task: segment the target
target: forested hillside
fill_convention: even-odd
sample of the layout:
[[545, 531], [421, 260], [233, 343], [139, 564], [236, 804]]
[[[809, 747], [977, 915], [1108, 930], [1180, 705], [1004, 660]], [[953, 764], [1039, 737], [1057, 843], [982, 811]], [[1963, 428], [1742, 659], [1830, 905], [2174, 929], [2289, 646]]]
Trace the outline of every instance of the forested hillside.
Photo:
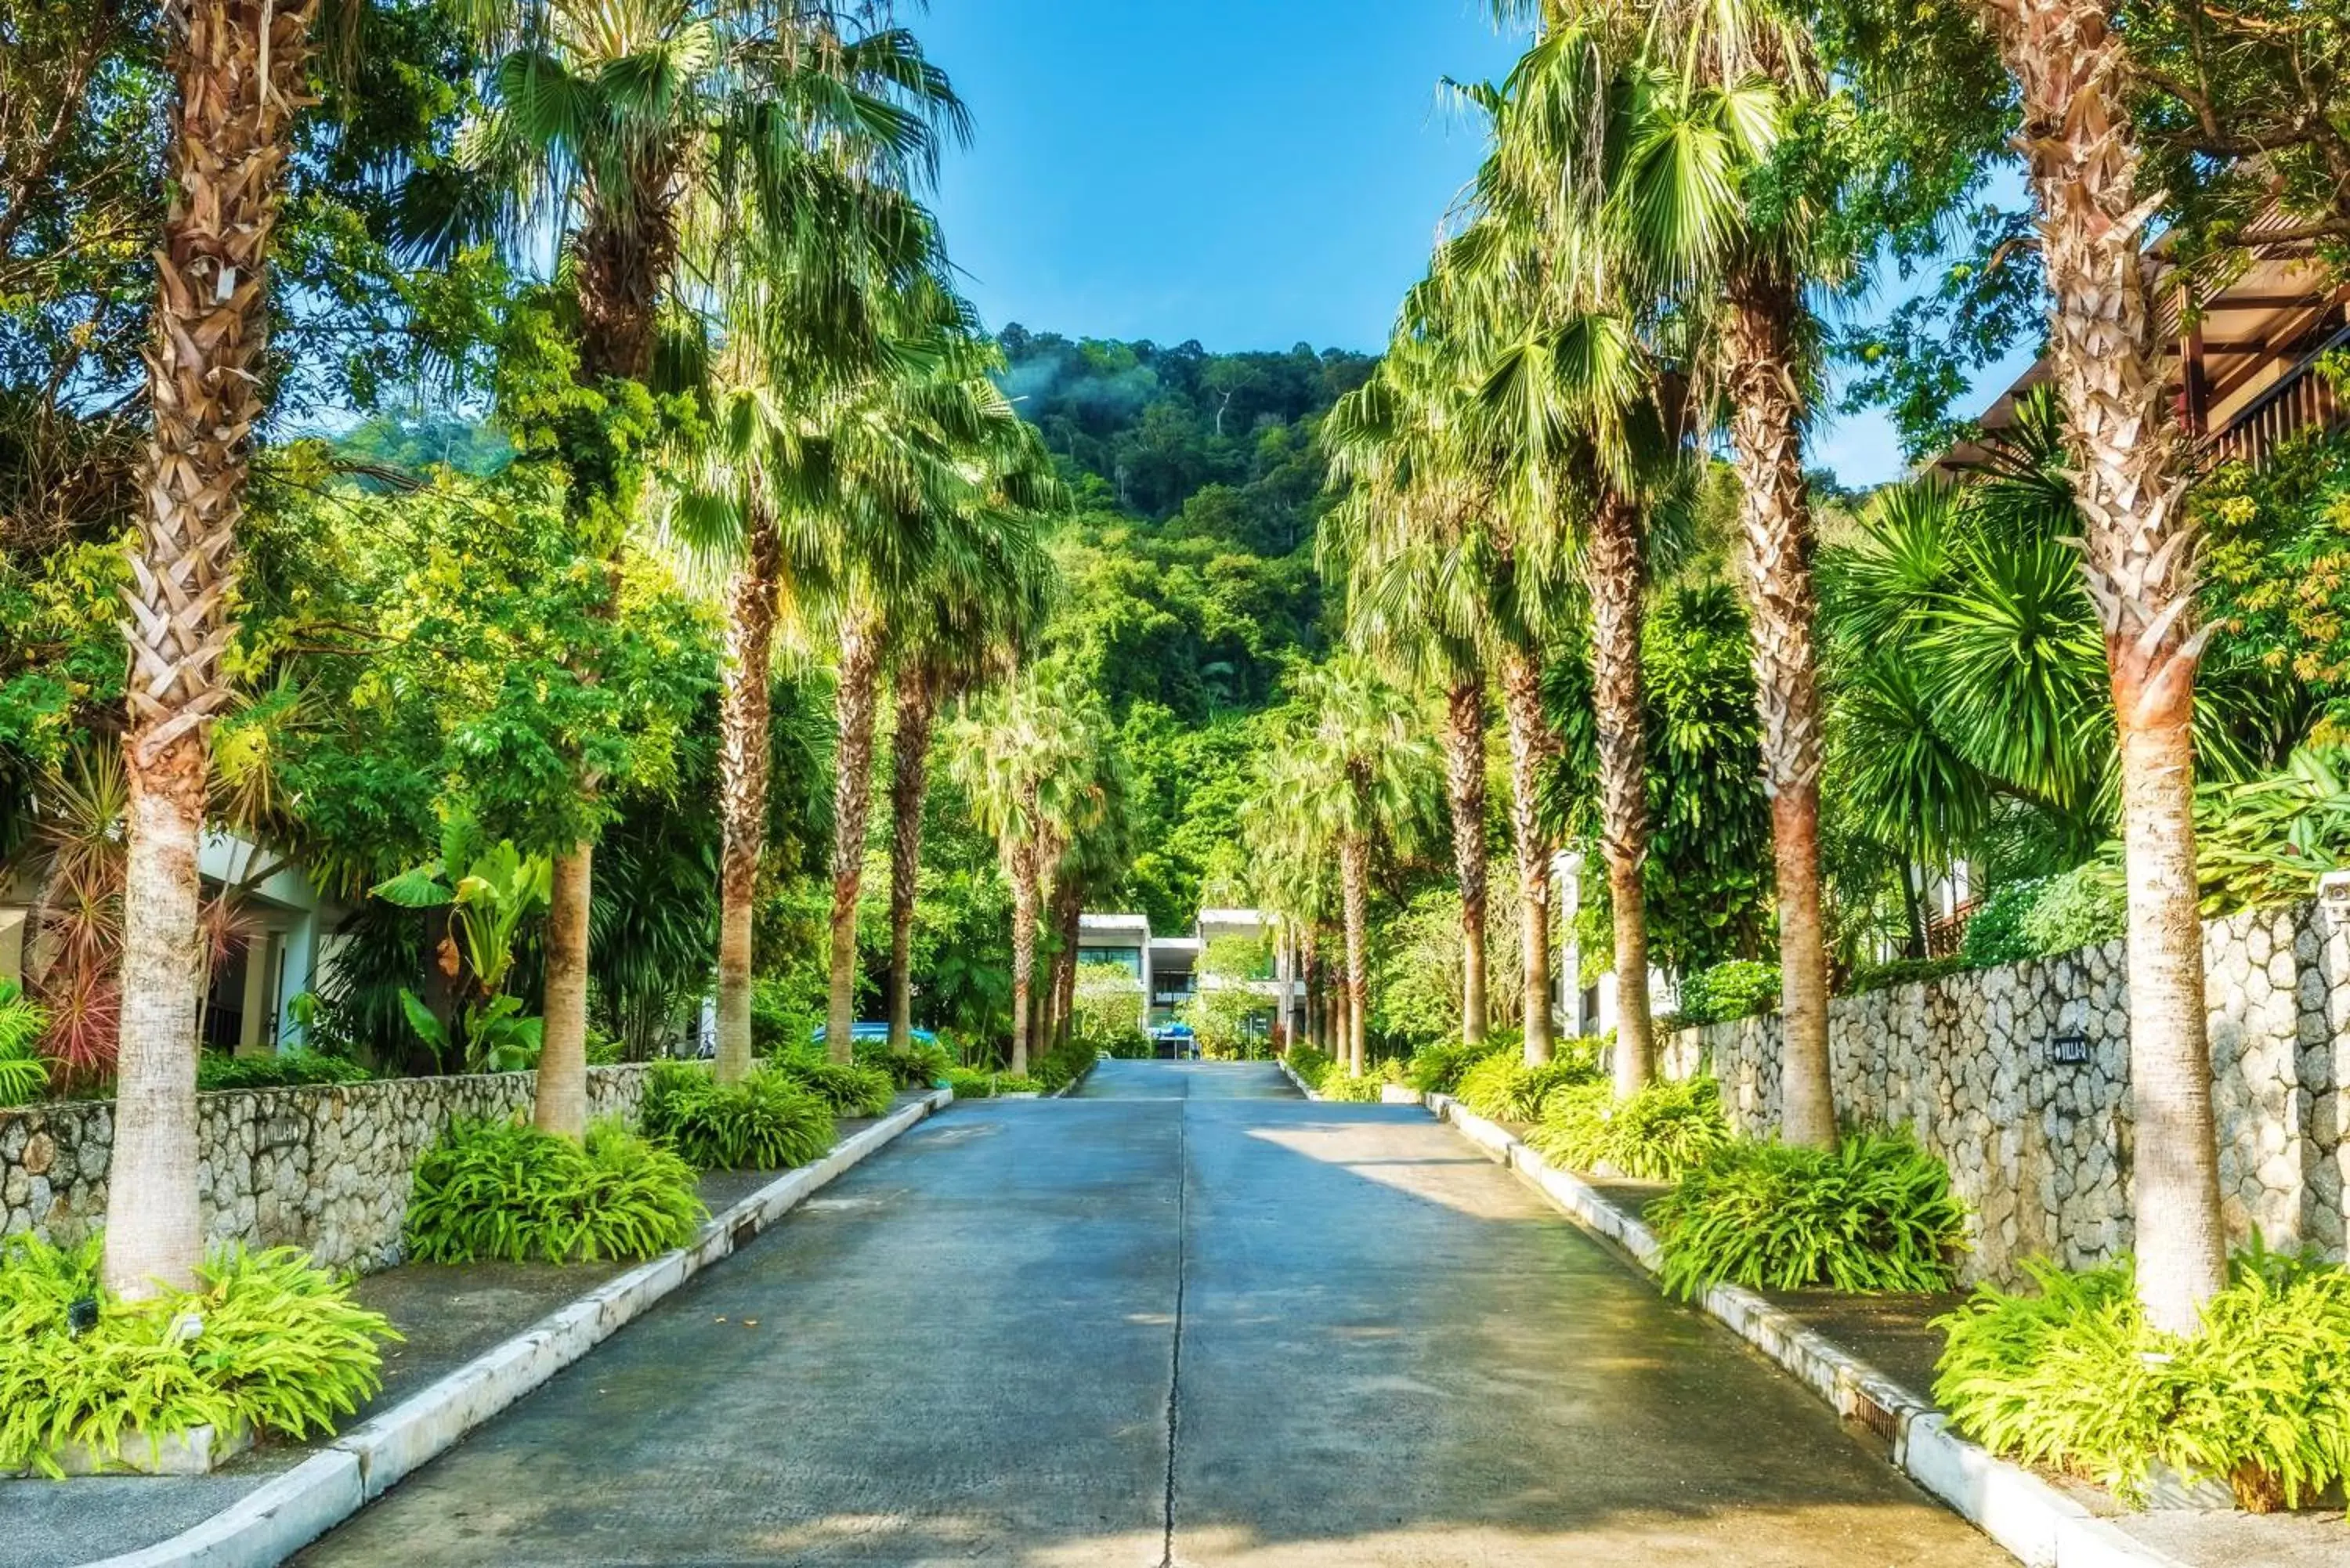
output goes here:
[[1135, 852], [1120, 901], [1149, 913], [1157, 929], [1179, 930], [1236, 870], [1232, 824], [1253, 739], [1250, 720], [1271, 701], [1287, 662], [1325, 646], [1324, 603], [1313, 549], [1317, 523], [1328, 504], [1315, 430], [1334, 402], [1370, 375], [1370, 357], [1301, 345], [1284, 352], [1212, 354], [1199, 346], [1076, 340], [1014, 325], [1002, 333], [1005, 391], [1043, 434], [1076, 504], [1052, 540], [1063, 596], [1047, 637], [1096, 681], [1124, 739]]

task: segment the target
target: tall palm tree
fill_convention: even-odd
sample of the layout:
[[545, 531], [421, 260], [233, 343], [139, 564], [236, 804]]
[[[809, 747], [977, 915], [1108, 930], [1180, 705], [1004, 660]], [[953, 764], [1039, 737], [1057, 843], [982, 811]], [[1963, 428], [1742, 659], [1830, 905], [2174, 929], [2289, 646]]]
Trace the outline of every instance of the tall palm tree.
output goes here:
[[1339, 894], [1346, 944], [1346, 1023], [1341, 1054], [1352, 1076], [1361, 1077], [1366, 1065], [1366, 1024], [1368, 1010], [1368, 905], [1371, 857], [1376, 839], [1410, 835], [1421, 821], [1430, 763], [1412, 703], [1368, 659], [1343, 650], [1301, 675], [1294, 691], [1306, 726], [1289, 763], [1297, 772], [1291, 784], [1311, 789], [1310, 800], [1337, 853]]
[[955, 337], [934, 370], [899, 387], [872, 428], [882, 439], [856, 444], [887, 462], [859, 466], [860, 483], [885, 504], [868, 548], [853, 550], [842, 577], [838, 714], [827, 1035], [828, 1051], [837, 1060], [848, 1061], [855, 1018], [858, 906], [861, 893], [871, 788], [873, 743], [888, 645], [893, 635], [915, 639], [926, 634], [904, 629], [932, 617], [939, 607], [1021, 590], [1016, 573], [1033, 569], [1034, 535], [1026, 503], [1046, 501], [1055, 493], [1034, 429], [1022, 421], [985, 373], [997, 363], [993, 353], [967, 337]]
[[1377, 378], [1342, 400], [1322, 427], [1335, 477], [1351, 487], [1326, 519], [1316, 544], [1347, 569], [1347, 634], [1353, 644], [1440, 691], [1443, 702], [1442, 743], [1456, 879], [1461, 898], [1463, 953], [1460, 1034], [1471, 1046], [1483, 1044], [1489, 1025], [1487, 939], [1489, 884], [1487, 761], [1488, 688], [1483, 587], [1463, 566], [1462, 533], [1450, 511], [1476, 492], [1442, 449], [1440, 435], [1385, 378]]
[[2137, 1289], [2150, 1321], [2171, 1333], [2192, 1332], [2203, 1303], [2225, 1283], [2226, 1259], [2206, 1016], [2193, 820], [2195, 680], [2208, 629], [2196, 627], [2193, 530], [2179, 504], [2186, 472], [2169, 400], [2143, 227], [2158, 202], [2140, 183], [2141, 149], [2129, 111], [2130, 61], [2125, 39], [2103, 0], [1984, 0], [1982, 14], [2022, 93], [2022, 134], [2051, 299], [2049, 352], [2068, 423], [2089, 587], [2099, 610], [2120, 749], [2124, 836], [2127, 862], [2131, 1073], [2135, 1120]]
[[203, 969], [197, 858], [212, 775], [207, 728], [230, 696], [219, 663], [235, 631], [231, 613], [237, 529], [245, 500], [252, 434], [262, 414], [271, 251], [297, 109], [305, 101], [316, 1], [173, 0], [164, 8], [176, 93], [170, 119], [171, 197], [159, 251], [155, 330], [146, 363], [153, 422], [139, 540], [131, 554], [126, 856], [120, 1026], [103, 1276], [110, 1288], [132, 1298], [191, 1282], [203, 1246], [198, 1202], [195, 1082]]
[[1012, 1072], [1026, 1073], [1035, 1025], [1036, 937], [1043, 885], [1052, 861], [1057, 858], [1064, 826], [1082, 815], [1084, 802], [1071, 798], [1092, 787], [1093, 761], [1108, 725], [1097, 695], [1057, 662], [1045, 661], [1015, 674], [970, 704], [951, 727], [948, 752], [951, 772], [968, 796], [978, 825], [996, 837], [1013, 903], [1014, 999], [1010, 1048]]
[[[901, 1050], [910, 1042], [912, 931], [919, 885], [923, 821], [936, 718], [941, 705], [957, 700], [991, 668], [1014, 663], [1045, 613], [1050, 566], [1031, 532], [1005, 529], [985, 535], [1003, 555], [990, 570], [940, 585], [927, 614], [910, 619], [900, 635], [892, 736], [889, 1042]], [[1025, 510], [1050, 511], [1063, 500], [1037, 460], [1013, 466], [1003, 476], [1007, 497]]]
[[[576, 306], [579, 384], [601, 395], [614, 383], [645, 383], [653, 371], [660, 313], [678, 297], [681, 258], [744, 250], [803, 259], [848, 234], [892, 251], [902, 272], [931, 265], [931, 226], [902, 195], [933, 174], [941, 131], [962, 132], [963, 109], [909, 35], [887, 26], [887, 7], [853, 13], [821, 0], [783, 0], [714, 10], [688, 0], [493, 0], [481, 16], [488, 39], [502, 54], [489, 78], [490, 111], [468, 141], [469, 161], [436, 206], [419, 210], [411, 224], [421, 240], [449, 246], [487, 232], [525, 255], [536, 253], [550, 228], [562, 237]], [[546, 1022], [535, 1117], [541, 1128], [577, 1137], [586, 1125], [585, 1040], [592, 841], [557, 850], [545, 961]], [[634, 518], [632, 463], [598, 421], [567, 417], [557, 435], [577, 483], [573, 502], [588, 553], [615, 560]]]
[[1730, 410], [1726, 421], [1742, 493], [1742, 577], [1751, 612], [1766, 792], [1772, 803], [1783, 981], [1782, 1132], [1792, 1142], [1825, 1147], [1836, 1135], [1827, 1042], [1827, 976], [1819, 851], [1819, 787], [1823, 742], [1816, 649], [1812, 520], [1803, 460], [1815, 334], [1804, 290], [1835, 267], [1817, 201], [1775, 158], [1798, 109], [1830, 91], [1800, 19], [1768, 0], [1688, 0], [1635, 14], [1604, 0], [1499, 0], [1504, 14], [1539, 10], [1544, 33], [1512, 74], [1509, 92], [1523, 104], [1502, 150], [1522, 189], [1540, 188], [1577, 211], [1575, 227], [1603, 235], [1629, 296], [1662, 297], [1704, 325], [1698, 364]]

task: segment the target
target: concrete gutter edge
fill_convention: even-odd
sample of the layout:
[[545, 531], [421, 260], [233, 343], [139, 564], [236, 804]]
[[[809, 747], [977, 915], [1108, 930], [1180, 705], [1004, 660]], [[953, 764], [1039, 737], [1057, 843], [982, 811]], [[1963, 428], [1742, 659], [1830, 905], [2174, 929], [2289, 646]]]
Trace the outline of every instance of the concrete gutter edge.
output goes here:
[[[2177, 1560], [2134, 1539], [2022, 1467], [2002, 1459], [1952, 1430], [1944, 1414], [1918, 1399], [1899, 1384], [1751, 1290], [1723, 1284], [1709, 1291], [1700, 1306], [1832, 1405], [1843, 1417], [1855, 1417], [1866, 1405], [1892, 1418], [1891, 1459], [1896, 1468], [2030, 1568], [2184, 1568]], [[1426, 1108], [1532, 1186], [1581, 1227], [1616, 1243], [1651, 1276], [1658, 1272], [1661, 1250], [1647, 1225], [1571, 1173], [1556, 1168], [1504, 1127], [1468, 1111], [1449, 1095], [1426, 1096]]]
[[1319, 1093], [1308, 1085], [1290, 1065], [1284, 1056], [1276, 1056], [1274, 1060], [1282, 1072], [1308, 1101], [1320, 1101], [1323, 1097]]
[[702, 1271], [771, 1227], [806, 1199], [952, 1101], [951, 1089], [936, 1089], [844, 1140], [817, 1162], [788, 1172], [713, 1216], [689, 1244], [617, 1276], [369, 1420], [199, 1524], [153, 1546], [104, 1559], [85, 1568], [275, 1568], [495, 1415], [531, 1393]]

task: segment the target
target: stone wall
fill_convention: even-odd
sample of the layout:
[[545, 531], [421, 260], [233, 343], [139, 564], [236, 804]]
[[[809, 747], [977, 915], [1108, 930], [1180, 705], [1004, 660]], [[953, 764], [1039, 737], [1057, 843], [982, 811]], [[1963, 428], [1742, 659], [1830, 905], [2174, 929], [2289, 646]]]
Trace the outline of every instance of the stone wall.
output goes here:
[[[1842, 1116], [1908, 1127], [1949, 1166], [1980, 1231], [1968, 1277], [2013, 1282], [2021, 1259], [2042, 1255], [2075, 1268], [2107, 1260], [2132, 1245], [2127, 988], [2123, 944], [2116, 942], [2009, 968], [1970, 972], [1835, 1001], [1831, 1008], [1832, 1076]], [[2314, 906], [2238, 915], [2206, 926], [2207, 999], [2225, 1211], [2231, 1237], [2241, 1243], [2256, 1228], [2272, 1247], [2313, 1244], [2343, 1257], [2350, 1141], [2343, 1137], [2350, 1083], [2350, 920]], [[1684, 1031], [1668, 1044], [1666, 1072], [1679, 1077], [1711, 1065], [1741, 1131], [1765, 1136], [1777, 1123], [1779, 1022], [1774, 1016]]]
[[[452, 1117], [511, 1116], [532, 1105], [535, 1074], [372, 1081], [356, 1085], [201, 1094], [199, 1184], [205, 1231], [212, 1241], [305, 1246], [326, 1263], [365, 1271], [390, 1266], [400, 1257], [400, 1231], [416, 1162]], [[103, 1222], [113, 1119], [110, 1101], [50, 1103], [0, 1112], [0, 1234], [34, 1231], [62, 1245], [81, 1241]], [[589, 1070], [590, 1114], [635, 1116], [643, 1093], [644, 1067], [617, 1067]]]

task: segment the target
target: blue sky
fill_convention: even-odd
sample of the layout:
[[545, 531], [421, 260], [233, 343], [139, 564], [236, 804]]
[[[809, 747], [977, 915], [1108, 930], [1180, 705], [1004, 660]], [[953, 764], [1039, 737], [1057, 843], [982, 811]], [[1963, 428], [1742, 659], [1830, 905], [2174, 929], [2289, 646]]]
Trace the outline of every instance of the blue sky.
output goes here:
[[[936, 0], [912, 24], [972, 108], [978, 126], [972, 149], [950, 156], [937, 199], [951, 252], [986, 319], [1081, 336], [1201, 342], [1211, 349], [1284, 348], [1297, 342], [1372, 350], [1383, 344], [1401, 294], [1422, 272], [1440, 220], [1480, 157], [1478, 130], [1443, 101], [1440, 79], [1498, 78], [1518, 52], [1488, 21], [1482, 0]], [[1813, 455], [1855, 485], [1896, 477], [1899, 455], [1881, 418], [1823, 421]]]

